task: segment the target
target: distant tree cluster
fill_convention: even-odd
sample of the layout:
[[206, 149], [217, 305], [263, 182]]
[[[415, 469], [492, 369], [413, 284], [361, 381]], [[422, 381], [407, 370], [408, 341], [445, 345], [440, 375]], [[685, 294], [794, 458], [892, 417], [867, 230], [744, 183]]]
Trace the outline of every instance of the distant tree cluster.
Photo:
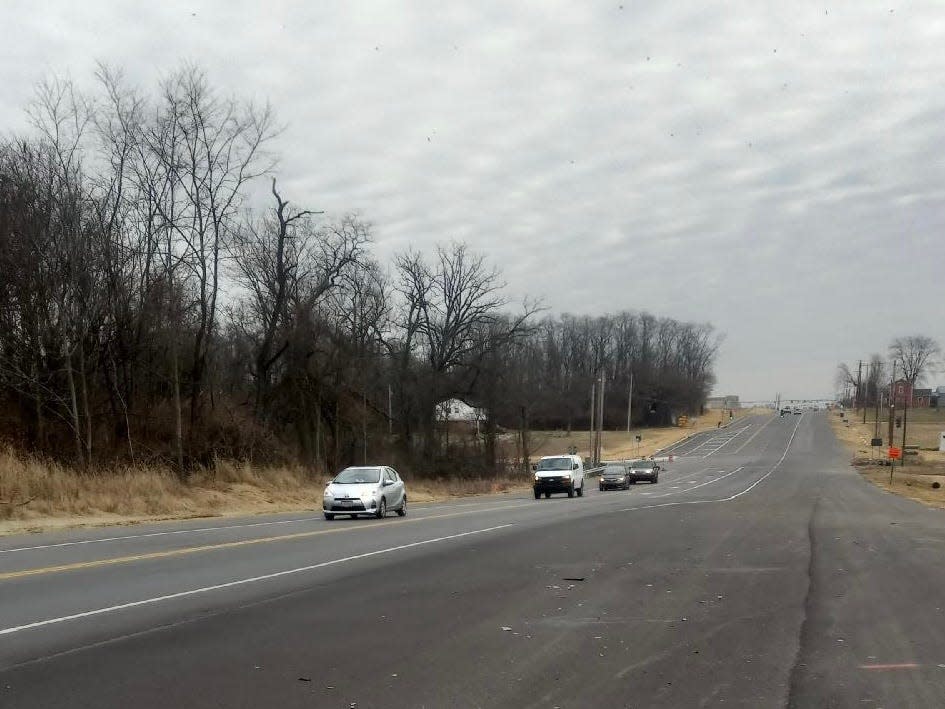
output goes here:
[[[211, 467], [218, 457], [271, 461], [296, 461], [320, 471], [384, 456], [417, 473], [494, 472], [503, 466], [500, 437], [506, 428], [587, 426], [591, 382], [603, 372], [608, 382], [604, 424], [620, 426], [633, 373], [635, 422], [666, 423], [675, 412], [698, 412], [713, 383], [712, 366], [718, 343], [710, 327], [632, 313], [594, 318], [537, 317], [539, 309], [528, 302], [513, 313], [499, 272], [461, 243], [444, 245], [431, 253], [406, 252], [385, 269], [371, 256], [371, 226], [354, 215], [332, 217], [296, 207], [280, 192], [269, 147], [277, 129], [271, 109], [222, 96], [195, 66], [170, 74], [151, 95], [127, 84], [119, 72], [101, 67], [95, 97], [82, 96], [67, 80], [41, 83], [29, 112], [36, 131], [0, 141], [0, 437], [23, 450], [67, 460], [82, 468], [117, 459], [172, 464], [184, 477], [197, 466]], [[490, 412], [472, 446], [464, 443], [460, 466], [437, 424], [437, 405], [450, 397], [466, 398]], [[272, 206], [260, 213], [246, 207], [250, 183], [267, 186]]]

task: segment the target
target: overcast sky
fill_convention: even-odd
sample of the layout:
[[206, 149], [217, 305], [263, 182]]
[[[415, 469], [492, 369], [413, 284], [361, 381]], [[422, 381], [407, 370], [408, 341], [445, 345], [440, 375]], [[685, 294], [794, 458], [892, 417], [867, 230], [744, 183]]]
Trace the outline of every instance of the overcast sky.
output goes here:
[[4, 0], [0, 7], [0, 131], [26, 130], [24, 109], [38, 80], [48, 73], [66, 74], [90, 89], [96, 60], [124, 67], [129, 78], [147, 88], [183, 61], [197, 61], [225, 92], [271, 101], [286, 129], [277, 142], [283, 193], [300, 205], [334, 212], [356, 211], [373, 223], [380, 260], [412, 244], [420, 249], [453, 239], [464, 240], [503, 267], [511, 297], [539, 296], [551, 311], [587, 314], [634, 309], [714, 324], [725, 336], [717, 367], [717, 393], [737, 393], [744, 399], [829, 396], [836, 364], [883, 351], [895, 335], [923, 333], [945, 341], [945, 9], [942, 2], [810, 2], [707, 0], [643, 2], [344, 2], [64, 2]]

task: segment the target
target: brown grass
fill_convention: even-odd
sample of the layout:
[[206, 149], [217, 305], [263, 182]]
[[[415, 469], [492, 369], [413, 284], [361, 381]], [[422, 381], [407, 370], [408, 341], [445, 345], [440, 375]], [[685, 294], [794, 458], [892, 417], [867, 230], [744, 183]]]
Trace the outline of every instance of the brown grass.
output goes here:
[[[830, 419], [833, 430], [851, 454], [852, 463], [865, 478], [882, 489], [936, 507], [945, 508], [945, 453], [929, 450], [921, 450], [918, 455], [907, 455], [904, 467], [880, 465], [885, 449], [874, 450], [869, 446], [875, 426], [870, 422], [864, 425], [861, 419], [843, 421], [831, 411]], [[921, 422], [915, 438], [910, 434], [907, 440], [911, 445], [913, 440], [921, 441], [928, 434], [921, 431]], [[886, 430], [882, 429], [881, 435], [886, 443]], [[936, 481], [940, 486], [937, 490], [931, 486]], [[909, 430], [913, 429], [910, 421]], [[935, 440], [939, 437], [936, 431]]]
[[[727, 414], [711, 411], [691, 421], [687, 427], [662, 427], [632, 429], [629, 434], [625, 431], [604, 431], [602, 439], [603, 459], [624, 459], [653, 455], [656, 451], [666, 447], [687, 436], [699, 431], [715, 428], [720, 420], [724, 424], [728, 422]], [[566, 452], [570, 446], [577, 446], [578, 454], [588, 458], [590, 448], [588, 431], [573, 431], [569, 434], [565, 431], [536, 431], [531, 433], [531, 451], [533, 461], [544, 455], [553, 455]], [[746, 415], [758, 413], [774, 413], [769, 409], [748, 409], [734, 411], [736, 420]], [[635, 440], [635, 435], [641, 435], [642, 440], [638, 446]]]
[[[17, 456], [8, 451], [0, 451], [0, 534], [72, 526], [89, 526], [196, 517], [245, 515], [286, 511], [319, 509], [326, 478], [310, 476], [303, 467], [258, 467], [245, 463], [221, 461], [214, 470], [195, 473], [185, 484], [168, 468], [139, 466], [116, 467], [85, 475], [54, 462]], [[528, 482], [521, 478], [407, 481], [411, 500], [420, 503], [467, 495], [502, 493], [525, 488]]]

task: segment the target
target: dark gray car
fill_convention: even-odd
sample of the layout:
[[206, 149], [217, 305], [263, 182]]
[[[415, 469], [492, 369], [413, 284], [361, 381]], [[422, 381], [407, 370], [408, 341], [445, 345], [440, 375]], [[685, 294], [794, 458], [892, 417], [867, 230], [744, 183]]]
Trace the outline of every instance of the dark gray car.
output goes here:
[[629, 467], [625, 463], [606, 464], [599, 477], [599, 490], [602, 491], [609, 489], [629, 489], [631, 482]]
[[641, 480], [645, 480], [651, 483], [657, 483], [660, 470], [660, 466], [657, 462], [650, 460], [638, 460], [630, 463], [630, 473], [631, 481], [634, 482]]

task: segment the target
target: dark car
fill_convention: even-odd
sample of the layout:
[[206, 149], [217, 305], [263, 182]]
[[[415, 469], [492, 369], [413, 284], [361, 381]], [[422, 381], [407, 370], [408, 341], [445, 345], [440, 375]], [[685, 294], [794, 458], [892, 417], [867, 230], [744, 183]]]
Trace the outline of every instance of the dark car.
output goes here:
[[631, 482], [635, 482], [639, 480], [645, 480], [651, 483], [657, 483], [660, 469], [659, 464], [651, 460], [638, 460], [630, 463], [630, 470]]
[[599, 482], [599, 490], [602, 491], [610, 489], [629, 489], [631, 482], [630, 472], [627, 464], [607, 464], [600, 475]]

